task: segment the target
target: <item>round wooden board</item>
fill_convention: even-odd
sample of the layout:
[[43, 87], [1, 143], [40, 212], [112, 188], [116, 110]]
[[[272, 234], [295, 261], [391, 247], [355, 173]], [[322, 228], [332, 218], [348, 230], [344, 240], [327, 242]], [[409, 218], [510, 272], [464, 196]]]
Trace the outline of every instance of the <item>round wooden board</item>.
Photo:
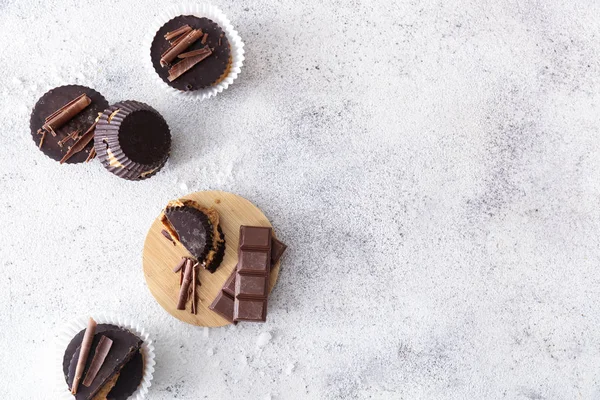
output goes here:
[[[184, 322], [198, 326], [215, 327], [231, 324], [230, 322], [208, 308], [237, 264], [237, 253], [240, 225], [272, 227], [270, 223], [260, 209], [244, 198], [231, 193], [219, 191], [204, 191], [186, 195], [182, 199], [191, 199], [206, 207], [212, 207], [217, 210], [220, 216], [220, 225], [225, 233], [226, 247], [224, 259], [214, 275], [200, 267], [199, 274], [199, 280], [201, 285], [196, 288], [198, 292], [197, 315], [190, 313], [190, 302], [185, 310], [177, 310], [176, 306], [179, 290], [179, 274], [171, 271], [176, 266], [183, 256], [189, 255], [186, 249], [180, 244], [175, 245], [161, 234], [162, 228], [159, 215], [150, 228], [145, 241], [143, 252], [143, 266], [145, 278], [151, 293], [162, 307], [173, 316]], [[280, 263], [278, 262], [272, 269], [270, 275], [269, 292], [274, 287], [279, 273]]]

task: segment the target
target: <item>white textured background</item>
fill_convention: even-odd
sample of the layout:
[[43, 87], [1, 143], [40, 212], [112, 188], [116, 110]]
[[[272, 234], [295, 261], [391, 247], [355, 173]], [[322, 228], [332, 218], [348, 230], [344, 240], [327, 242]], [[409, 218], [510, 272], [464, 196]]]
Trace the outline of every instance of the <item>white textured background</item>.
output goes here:
[[[0, 202], [2, 213], [0, 248], [0, 399], [50, 399], [54, 366], [48, 356], [57, 329], [74, 315], [113, 312], [138, 319], [156, 339], [157, 369], [149, 399], [600, 399], [600, 62], [600, 2], [594, 0], [341, 1], [217, 1], [246, 42], [247, 60], [239, 80], [224, 93], [204, 103], [182, 103], [165, 94], [146, 73], [141, 46], [149, 22], [168, 1], [86, 1], [0, 0]], [[161, 309], [149, 293], [142, 274], [141, 253], [146, 231], [167, 200], [204, 188], [237, 192], [262, 208], [289, 247], [271, 302], [268, 323], [206, 330], [183, 325]], [[36, 150], [29, 133], [29, 114], [34, 102], [48, 89], [68, 82], [94, 86], [111, 102], [132, 98], [153, 105], [168, 120], [174, 139], [172, 157], [165, 170], [149, 180], [137, 183], [120, 180], [103, 170], [100, 164], [61, 166]], [[258, 338], [268, 331], [273, 338], [266, 344]]]

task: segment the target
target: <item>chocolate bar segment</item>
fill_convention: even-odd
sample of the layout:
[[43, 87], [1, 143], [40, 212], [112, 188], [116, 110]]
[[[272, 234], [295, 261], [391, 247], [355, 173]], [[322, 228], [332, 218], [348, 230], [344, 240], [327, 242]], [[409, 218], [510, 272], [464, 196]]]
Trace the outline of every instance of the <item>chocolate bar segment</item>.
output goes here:
[[240, 230], [240, 234], [239, 245], [240, 250], [246, 250], [255, 249], [260, 251], [264, 251], [269, 250], [270, 255], [271, 241], [271, 227], [257, 227], [241, 226]]
[[[236, 266], [224, 284], [221, 290], [213, 302], [209, 307], [212, 310], [216, 312], [229, 321], [234, 322], [233, 318], [234, 312], [234, 299], [235, 293], [237, 265]], [[287, 246], [276, 238], [272, 236], [271, 245], [271, 269], [278, 262], [287, 248]], [[266, 289], [266, 293], [268, 293], [268, 280], [265, 278]]]
[[243, 274], [268, 275], [270, 268], [270, 246], [269, 249], [264, 251], [252, 250], [240, 250], [238, 257], [238, 272]]
[[234, 321], [247, 321], [262, 322], [266, 321], [267, 310], [268, 284], [270, 272], [272, 228], [268, 227], [256, 227], [240, 226], [240, 245], [238, 253], [238, 267], [236, 271], [236, 278], [234, 305]]
[[287, 249], [287, 245], [286, 245], [275, 237], [274, 236], [271, 240], [271, 260], [272, 266], [276, 264], [286, 250]]
[[229, 296], [222, 290], [217, 296], [213, 302], [209, 307], [213, 311], [217, 313], [230, 322], [234, 322], [233, 318], [234, 312], [234, 300], [233, 296]]
[[234, 321], [266, 322], [267, 308], [267, 299], [258, 300], [248, 299], [240, 299], [236, 298], [234, 305]]
[[235, 280], [236, 276], [237, 264], [230, 276], [225, 283], [222, 289], [223, 293], [224, 292], [233, 298], [235, 294]]
[[234, 298], [235, 294], [235, 283], [237, 264], [236, 266], [224, 284], [221, 290], [215, 299], [208, 308], [221, 315], [224, 318], [233, 323]]
[[251, 298], [255, 298], [262, 299], [268, 297], [268, 281], [265, 276], [243, 275], [239, 274], [236, 278], [235, 285], [235, 293], [242, 294], [246, 297]]

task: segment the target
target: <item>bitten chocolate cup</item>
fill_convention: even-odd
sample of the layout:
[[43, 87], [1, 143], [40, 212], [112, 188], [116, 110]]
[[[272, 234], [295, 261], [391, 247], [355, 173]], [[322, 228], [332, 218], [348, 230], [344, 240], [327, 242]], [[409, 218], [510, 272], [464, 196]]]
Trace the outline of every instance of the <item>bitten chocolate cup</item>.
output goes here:
[[101, 115], [96, 128], [94, 146], [99, 159], [106, 169], [122, 178], [130, 180], [141, 180], [149, 178], [158, 172], [165, 164], [169, 156], [171, 144], [171, 137], [169, 128], [163, 117], [154, 109], [148, 105], [140, 102], [128, 100], [117, 103], [111, 106]]
[[[94, 344], [99, 341], [103, 335], [114, 341], [97, 376], [92, 382], [92, 386], [96, 385], [106, 369], [121, 364], [115, 357], [119, 353], [124, 354], [130, 348], [125, 346], [126, 342], [141, 340], [141, 345], [128, 361], [124, 363], [118, 374], [113, 376], [96, 395], [94, 399], [144, 400], [151, 385], [155, 368], [155, 358], [153, 341], [145, 330], [139, 323], [120, 316], [98, 314], [92, 317], [97, 323], [86, 368], [89, 372], [95, 353]], [[54, 370], [55, 389], [52, 394], [48, 393], [49, 398], [69, 400], [87, 398], [86, 393], [90, 393], [89, 388], [83, 384], [87, 371], [83, 376], [76, 396], [71, 394], [72, 363], [81, 346], [90, 317], [86, 315], [67, 322], [59, 331], [54, 344]]]

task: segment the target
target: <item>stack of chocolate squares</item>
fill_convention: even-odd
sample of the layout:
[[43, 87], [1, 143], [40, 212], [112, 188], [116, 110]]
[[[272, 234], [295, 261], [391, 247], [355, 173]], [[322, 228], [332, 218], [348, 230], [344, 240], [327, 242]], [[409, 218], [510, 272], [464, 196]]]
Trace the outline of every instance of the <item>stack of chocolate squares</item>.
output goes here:
[[272, 266], [276, 264], [286, 249], [286, 245], [272, 236], [272, 229], [268, 227], [241, 226], [240, 231], [238, 253], [238, 264], [209, 308], [231, 322], [245, 321], [260, 322], [266, 321], [268, 300], [270, 272]]

